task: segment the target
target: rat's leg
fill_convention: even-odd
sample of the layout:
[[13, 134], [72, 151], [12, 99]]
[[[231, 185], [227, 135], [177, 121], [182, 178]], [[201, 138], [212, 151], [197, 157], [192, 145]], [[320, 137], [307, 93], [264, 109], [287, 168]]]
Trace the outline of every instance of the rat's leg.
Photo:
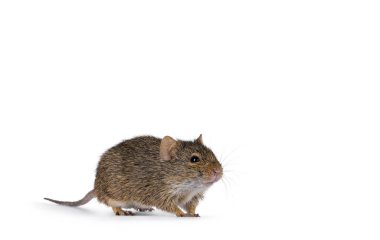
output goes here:
[[158, 207], [163, 210], [174, 214], [178, 217], [185, 217], [187, 214], [182, 211], [178, 206], [173, 203], [172, 203], [168, 205], [162, 205]]
[[107, 199], [107, 205], [111, 207], [112, 207], [112, 209], [115, 214], [116, 215], [121, 216], [134, 215], [133, 212], [121, 210], [123, 209], [120, 207], [125, 207], [127, 204], [127, 202], [119, 201], [112, 199], [108, 198], [110, 199]]
[[129, 211], [125, 211], [120, 208], [122, 207], [112, 207], [113, 212], [114, 210], [115, 215], [126, 216], [130, 216], [134, 215], [133, 212]]
[[187, 212], [187, 215], [194, 217], [199, 217], [199, 214], [195, 213], [196, 208], [199, 203], [199, 200], [204, 198], [202, 194], [198, 194], [194, 196], [189, 202], [185, 204], [185, 208]]
[[198, 204], [198, 200], [192, 200], [185, 205], [185, 206], [187, 213], [187, 215], [194, 217], [199, 217], [199, 214], [195, 213], [195, 210]]

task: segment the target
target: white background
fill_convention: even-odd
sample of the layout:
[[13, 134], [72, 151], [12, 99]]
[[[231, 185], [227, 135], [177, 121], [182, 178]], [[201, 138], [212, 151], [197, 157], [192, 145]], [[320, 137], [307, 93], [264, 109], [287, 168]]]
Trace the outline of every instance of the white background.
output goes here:
[[[380, 239], [380, 174], [380, 111], [379, 82], [380, 52], [380, 9], [377, 1], [211, 1], [207, 0], [179, 1], [92, 1], [0, 1], [0, 133], [1, 239], [154, 239], [335, 239]], [[122, 140], [143, 134], [189, 139], [195, 139], [202, 132], [204, 140], [224, 162], [226, 172], [224, 182], [219, 182], [210, 189], [198, 210], [201, 218], [181, 219], [159, 211], [132, 217], [116, 217], [109, 208], [94, 201], [80, 208], [62, 207], [43, 201], [43, 196], [66, 200], [77, 200], [92, 188], [97, 160], [105, 150]]]

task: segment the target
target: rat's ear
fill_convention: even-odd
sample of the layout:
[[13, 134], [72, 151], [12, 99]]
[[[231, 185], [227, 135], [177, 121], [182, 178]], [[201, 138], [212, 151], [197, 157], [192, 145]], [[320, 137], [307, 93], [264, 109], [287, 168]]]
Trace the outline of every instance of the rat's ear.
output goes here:
[[164, 161], [171, 160], [173, 157], [172, 152], [177, 143], [173, 138], [169, 136], [165, 136], [161, 141], [160, 148], [160, 156], [161, 160], [166, 160]]
[[196, 143], [203, 144], [203, 140], [202, 135], [201, 133], [200, 135], [195, 141]]

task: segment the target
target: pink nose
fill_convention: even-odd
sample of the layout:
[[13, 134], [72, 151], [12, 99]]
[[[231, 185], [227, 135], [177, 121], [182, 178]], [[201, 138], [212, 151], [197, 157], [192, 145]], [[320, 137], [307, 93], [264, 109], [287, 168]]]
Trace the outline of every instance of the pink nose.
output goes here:
[[215, 177], [215, 181], [218, 181], [220, 178], [221, 180], [221, 178], [223, 174], [222, 170], [218, 168], [214, 169], [213, 168], [213, 173]]

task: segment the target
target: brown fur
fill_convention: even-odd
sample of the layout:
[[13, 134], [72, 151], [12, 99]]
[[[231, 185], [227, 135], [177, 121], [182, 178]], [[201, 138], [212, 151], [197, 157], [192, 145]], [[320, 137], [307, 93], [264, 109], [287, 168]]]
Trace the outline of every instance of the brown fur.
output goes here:
[[[123, 141], [110, 149], [102, 155], [97, 168], [93, 197], [97, 197], [98, 201], [112, 207], [116, 215], [133, 215], [129, 212], [121, 210], [122, 207], [149, 210], [153, 207], [181, 216], [200, 216], [194, 212], [198, 204], [207, 188], [220, 178], [223, 171], [222, 167], [211, 150], [204, 145], [201, 135], [198, 139], [191, 141], [176, 140], [168, 136], [162, 139], [150, 136], [143, 136]], [[59, 204], [74, 206], [79, 206], [68, 202], [64, 202], [48, 199]], [[201, 161], [194, 163], [190, 162], [192, 156], [198, 156]], [[186, 210], [185, 214], [181, 209]]]

